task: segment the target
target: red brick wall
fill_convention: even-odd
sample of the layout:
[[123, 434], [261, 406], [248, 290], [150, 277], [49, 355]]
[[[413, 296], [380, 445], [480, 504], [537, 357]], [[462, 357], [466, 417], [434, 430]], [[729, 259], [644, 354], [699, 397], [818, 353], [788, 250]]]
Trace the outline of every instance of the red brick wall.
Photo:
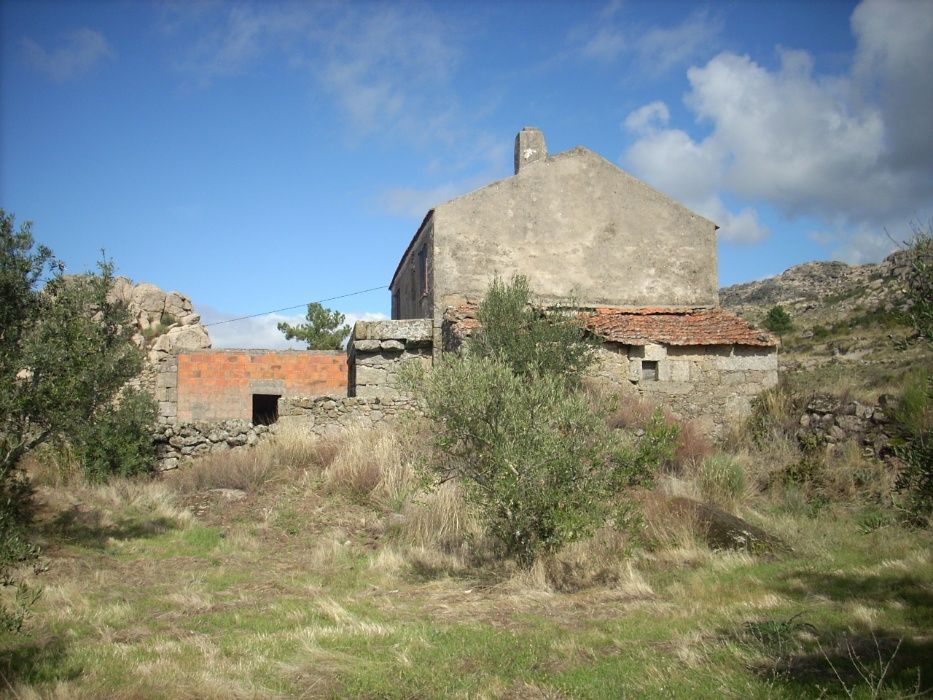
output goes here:
[[344, 352], [244, 350], [209, 350], [178, 354], [177, 416], [180, 421], [216, 421], [234, 418], [252, 420], [252, 394], [275, 394], [283, 396], [338, 394], [345, 395], [347, 388], [347, 360]]

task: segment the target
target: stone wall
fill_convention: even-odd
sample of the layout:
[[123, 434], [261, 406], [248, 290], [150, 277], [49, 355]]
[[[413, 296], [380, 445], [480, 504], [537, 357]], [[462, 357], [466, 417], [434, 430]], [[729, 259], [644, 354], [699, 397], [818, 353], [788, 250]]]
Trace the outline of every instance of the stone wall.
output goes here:
[[889, 428], [891, 415], [895, 407], [892, 404], [892, 397], [883, 394], [876, 405], [869, 405], [850, 400], [844, 400], [830, 396], [821, 395], [810, 398], [800, 416], [797, 437], [804, 444], [825, 444], [829, 445], [853, 440], [865, 448], [866, 452], [878, 457], [887, 456], [890, 450], [891, 437]]
[[329, 397], [313, 396], [311, 397], [284, 397], [279, 400], [279, 425], [300, 426], [319, 436], [326, 436], [341, 432], [356, 426], [371, 427], [396, 420], [400, 416], [406, 414], [416, 414], [420, 410], [416, 401], [407, 396], [385, 397], [347, 397], [333, 396]]
[[654, 344], [629, 346], [607, 343], [600, 348], [600, 361], [595, 370], [596, 376], [615, 385], [624, 393], [636, 394], [665, 405], [685, 419], [695, 421], [704, 432], [714, 437], [722, 436], [724, 428], [744, 420], [751, 413], [751, 400], [761, 392], [776, 385], [778, 380], [777, 349], [739, 346], [666, 346]]
[[352, 397], [396, 397], [405, 393], [400, 386], [400, 372], [407, 363], [416, 362], [428, 368], [432, 362], [433, 344], [433, 324], [431, 319], [414, 319], [408, 320], [356, 322], [348, 344], [349, 363], [348, 386], [348, 395]]
[[157, 457], [157, 469], [163, 471], [176, 468], [184, 460], [208, 454], [222, 452], [241, 447], [252, 447], [273, 433], [268, 426], [261, 425], [255, 426], [244, 420], [229, 420], [213, 423], [197, 423], [163, 424], [154, 437]]

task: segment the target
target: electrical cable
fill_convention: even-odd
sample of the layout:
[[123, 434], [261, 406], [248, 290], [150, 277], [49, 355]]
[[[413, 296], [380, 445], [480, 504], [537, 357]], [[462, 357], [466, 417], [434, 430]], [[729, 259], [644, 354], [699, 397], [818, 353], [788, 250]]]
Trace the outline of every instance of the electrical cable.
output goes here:
[[319, 300], [263, 312], [243, 316], [230, 319], [203, 324], [203, 327], [208, 327], [240, 321], [280, 312], [308, 306], [309, 304], [326, 302], [341, 299], [375, 291], [385, 289], [385, 286], [380, 286]]

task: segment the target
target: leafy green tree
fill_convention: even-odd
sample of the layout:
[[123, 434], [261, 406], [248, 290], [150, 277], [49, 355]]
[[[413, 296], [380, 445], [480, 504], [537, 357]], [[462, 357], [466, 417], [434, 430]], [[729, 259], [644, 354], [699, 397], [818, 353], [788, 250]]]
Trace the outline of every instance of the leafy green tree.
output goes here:
[[283, 321], [277, 325], [278, 330], [284, 333], [288, 341], [293, 339], [306, 342], [309, 350], [340, 350], [350, 330], [349, 325], [343, 325], [345, 316], [338, 311], [325, 308], [319, 303], [315, 302], [307, 305], [306, 318], [307, 322], [293, 326]]
[[[108, 409], [125, 383], [139, 373], [143, 355], [130, 341], [133, 329], [126, 307], [107, 298], [112, 285], [112, 264], [101, 262], [99, 273], [67, 277], [62, 275], [62, 266], [47, 247], [35, 244], [29, 222], [15, 230], [14, 216], [0, 209], [0, 387], [0, 513], [0, 584], [20, 585], [11, 574], [11, 568], [32, 551], [23, 536], [29, 513], [29, 487], [19, 468], [23, 456], [44, 443], [57, 440], [79, 446], [87, 443], [88, 431]], [[0, 610], [0, 624], [15, 629], [22, 620], [22, 611]], [[109, 444], [97, 444], [97, 451], [107, 451]], [[17, 597], [28, 603], [28, 592]]]
[[792, 320], [790, 316], [782, 306], [776, 305], [770, 309], [765, 319], [764, 324], [765, 328], [779, 335], [791, 330], [793, 326]]
[[615, 495], [631, 485], [650, 483], [661, 461], [671, 453], [676, 433], [659, 421], [652, 422], [644, 437], [632, 445], [608, 425], [606, 411], [594, 405], [579, 387], [583, 370], [595, 360], [592, 346], [572, 320], [559, 314], [544, 315], [529, 309], [530, 292], [524, 279], [517, 278], [510, 285], [494, 282], [481, 305], [481, 315], [488, 324], [459, 352], [443, 356], [427, 376], [412, 377], [414, 388], [424, 401], [425, 413], [435, 423], [431, 434], [436, 453], [428, 468], [437, 480], [459, 479], [469, 501], [481, 512], [488, 531], [500, 542], [505, 552], [527, 566], [540, 553], [554, 551], [567, 542], [581, 538], [608, 521], [620, 524], [627, 505]]

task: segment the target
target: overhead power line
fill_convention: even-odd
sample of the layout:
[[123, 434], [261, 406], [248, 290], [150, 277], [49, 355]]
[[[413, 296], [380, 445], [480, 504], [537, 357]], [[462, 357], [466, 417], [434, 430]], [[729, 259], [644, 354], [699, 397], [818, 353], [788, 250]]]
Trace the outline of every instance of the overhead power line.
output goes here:
[[258, 317], [308, 306], [309, 304], [326, 302], [346, 298], [378, 290], [386, 289], [383, 285], [371, 288], [319, 300], [263, 312], [247, 315], [230, 319], [203, 324], [204, 327], [208, 327], [245, 320]]

